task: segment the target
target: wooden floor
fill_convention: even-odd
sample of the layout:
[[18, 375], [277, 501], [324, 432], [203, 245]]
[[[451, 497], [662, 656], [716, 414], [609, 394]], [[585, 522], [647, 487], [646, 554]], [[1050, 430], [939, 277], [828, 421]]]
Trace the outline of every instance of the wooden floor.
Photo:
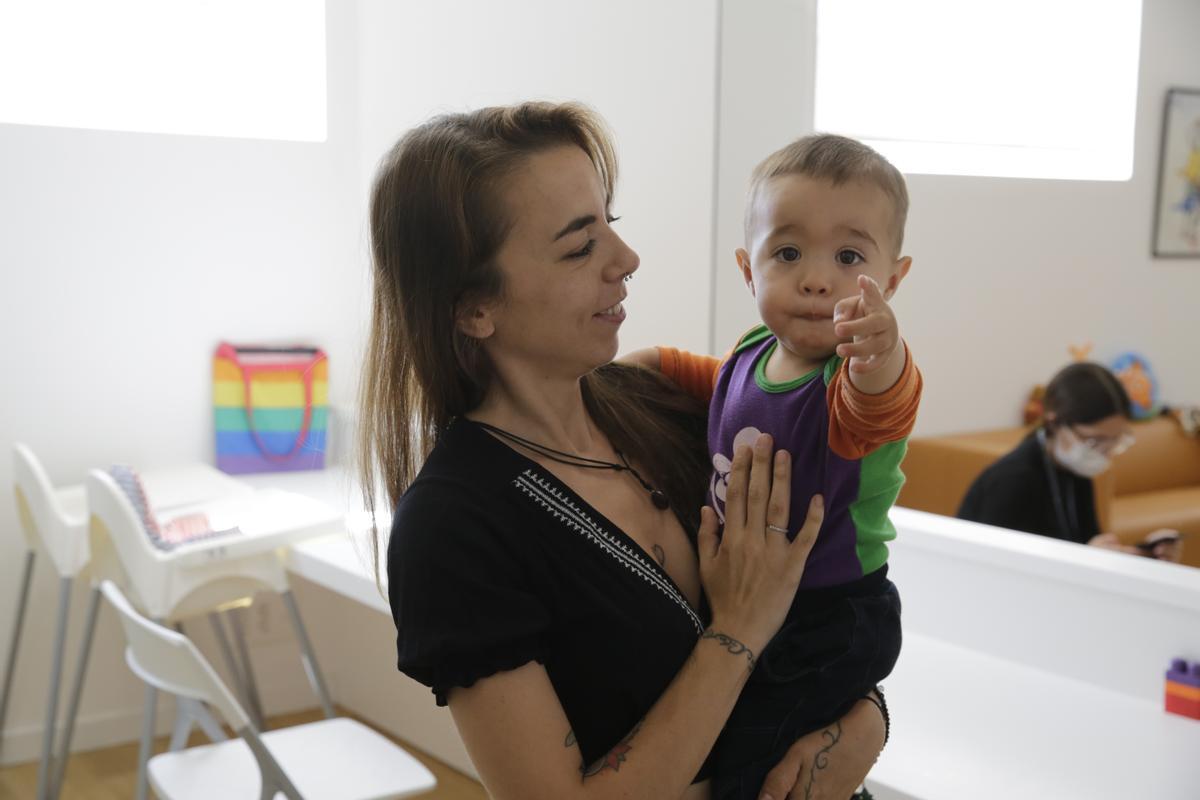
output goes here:
[[[133, 743], [75, 754], [69, 760], [60, 800], [128, 800], [132, 798], [136, 781], [138, 744]], [[434, 791], [421, 796], [422, 800], [487, 800], [487, 795], [479, 783], [398, 740], [396, 741], [435, 774], [438, 784]], [[31, 800], [35, 797], [38, 765], [33, 762], [0, 769], [0, 800]], [[268, 730], [321, 719], [319, 710], [304, 712], [271, 718], [268, 722]], [[156, 753], [167, 749], [167, 736], [156, 741]], [[190, 744], [201, 744], [207, 741], [202, 734], [194, 733]], [[340, 709], [339, 714], [353, 716]]]

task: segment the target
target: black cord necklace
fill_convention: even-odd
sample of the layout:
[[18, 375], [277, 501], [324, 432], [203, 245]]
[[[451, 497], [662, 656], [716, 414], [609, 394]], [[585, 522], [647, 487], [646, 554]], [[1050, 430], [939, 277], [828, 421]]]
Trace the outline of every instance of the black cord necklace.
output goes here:
[[554, 449], [522, 437], [508, 431], [480, 421], [474, 421], [480, 427], [556, 462], [587, 469], [605, 469], [619, 472], [628, 471], [642, 486], [647, 491], [654, 506], [661, 510], [668, 510], [670, 503], [667, 494], [655, 488], [641, 476], [639, 472], [629, 464], [623, 453], [618, 449], [613, 448], [620, 459], [621, 463], [611, 462], [586, 457]]

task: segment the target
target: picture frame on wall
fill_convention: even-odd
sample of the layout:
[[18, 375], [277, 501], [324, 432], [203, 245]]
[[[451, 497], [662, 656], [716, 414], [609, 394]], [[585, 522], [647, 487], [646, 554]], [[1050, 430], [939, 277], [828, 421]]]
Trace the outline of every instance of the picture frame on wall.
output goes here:
[[1153, 256], [1163, 258], [1200, 258], [1200, 89], [1171, 88], [1167, 93], [1164, 108], [1154, 229]]

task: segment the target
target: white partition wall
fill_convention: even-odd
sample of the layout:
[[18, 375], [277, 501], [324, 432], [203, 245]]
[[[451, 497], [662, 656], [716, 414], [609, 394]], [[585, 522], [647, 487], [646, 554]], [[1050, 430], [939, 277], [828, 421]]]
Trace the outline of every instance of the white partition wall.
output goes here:
[[1200, 722], [1163, 711], [1164, 677], [1172, 658], [1200, 659], [1200, 570], [898, 508], [891, 513], [899, 535], [891, 547], [890, 574], [902, 593], [905, 642], [897, 667], [884, 684], [892, 714], [892, 740], [873, 771], [870, 784], [881, 800], [950, 800], [962, 797], [993, 800], [1021, 797], [1088, 798], [1193, 797], [1200, 782]]

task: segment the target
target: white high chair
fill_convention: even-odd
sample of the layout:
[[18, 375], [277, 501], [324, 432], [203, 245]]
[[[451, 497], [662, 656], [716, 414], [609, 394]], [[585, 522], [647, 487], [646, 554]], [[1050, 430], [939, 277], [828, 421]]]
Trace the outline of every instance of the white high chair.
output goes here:
[[227, 688], [188, 638], [139, 616], [114, 583], [105, 580], [100, 589], [118, 612], [127, 640], [126, 660], [133, 672], [154, 689], [213, 705], [241, 738], [158, 755], [149, 761], [148, 774], [156, 793], [165, 800], [268, 800], [281, 793], [289, 799], [316, 798], [323, 800], [379, 800], [408, 797], [434, 789], [436, 778], [408, 753], [368, 727], [347, 718], [334, 718], [260, 734]]
[[[287, 581], [279, 549], [295, 541], [344, 530], [342, 516], [329, 507], [300, 495], [270, 490], [247, 491], [193, 508], [177, 507], [178, 512], [202, 510], [211, 515], [235, 518], [242, 534], [185, 543], [168, 552], [153, 546], [145, 531], [141, 517], [113, 478], [106, 471], [90, 470], [85, 483], [89, 517], [88, 532], [93, 582], [88, 619], [59, 752], [60, 774], [69, 749], [86, 670], [101, 580], [113, 580], [150, 618], [161, 623], [174, 622], [247, 603], [255, 592], [266, 589], [279, 593], [283, 600], [300, 644], [303, 667], [327, 717], [333, 717], [333, 706]], [[136, 798], [144, 800], [147, 788], [146, 764], [151, 751], [157, 694], [153, 685], [147, 684]], [[205, 723], [203, 707], [195, 704], [185, 707], [177, 720], [173, 743], [182, 743], [192, 722]], [[215, 616], [210, 616], [234, 677], [250, 683], [249, 661], [245, 660], [246, 676], [241, 676]], [[146, 474], [145, 485], [153, 505], [166, 492]], [[253, 690], [246, 690], [247, 699], [254, 700]]]
[[85, 534], [87, 514], [84, 486], [78, 485], [55, 489], [32, 451], [24, 444], [16, 443], [13, 450], [13, 470], [16, 504], [27, 547], [25, 562], [0, 706], [0, 736], [2, 731], [14, 675], [38, 538], [59, 575], [59, 596], [49, 686], [37, 783], [37, 796], [42, 799], [49, 794], [52, 762], [53, 737], [57, 713], [72, 586], [75, 579], [88, 561], [88, 548]]

